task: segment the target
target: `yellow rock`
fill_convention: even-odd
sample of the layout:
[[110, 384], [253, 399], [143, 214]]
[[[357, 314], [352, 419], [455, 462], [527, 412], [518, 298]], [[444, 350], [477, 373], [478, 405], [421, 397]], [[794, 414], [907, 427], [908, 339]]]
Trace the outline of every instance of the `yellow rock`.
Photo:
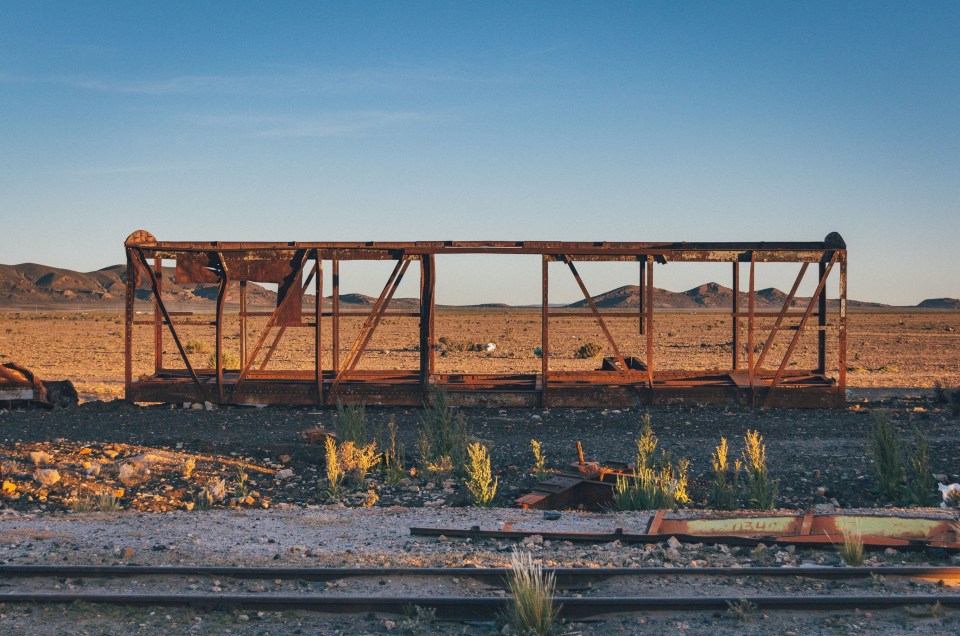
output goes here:
[[15, 493], [17, 489], [16, 483], [9, 481], [4, 480], [2, 484], [2, 490], [3, 494], [11, 495]]

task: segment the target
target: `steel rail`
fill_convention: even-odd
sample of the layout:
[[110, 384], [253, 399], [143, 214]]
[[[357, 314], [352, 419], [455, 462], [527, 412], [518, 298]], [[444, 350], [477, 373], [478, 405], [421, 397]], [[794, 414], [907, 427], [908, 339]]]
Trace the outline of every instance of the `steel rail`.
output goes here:
[[[509, 568], [447, 567], [423, 568], [388, 567], [372, 568], [305, 567], [164, 566], [130, 565], [111, 566], [93, 565], [7, 565], [0, 565], [0, 577], [90, 577], [179, 576], [211, 576], [250, 579], [277, 579], [323, 581], [347, 578], [428, 577], [470, 578], [492, 583], [503, 582], [512, 573]], [[579, 568], [573, 567], [543, 568], [544, 573], [554, 575], [558, 583], [624, 577], [659, 577], [690, 576], [747, 578], [758, 577], [795, 577], [825, 579], [854, 579], [875, 576], [912, 578], [933, 581], [960, 581], [960, 567], [948, 566], [874, 566], [852, 567], [816, 566], [784, 566], [780, 567], [691, 567], [681, 568], [645, 567]]]
[[[58, 593], [0, 593], [0, 603], [67, 604], [78, 602], [130, 606], [183, 606], [215, 609], [288, 610], [308, 610], [327, 613], [356, 614], [374, 613], [385, 614], [402, 614], [416, 606], [434, 609], [439, 619], [455, 619], [488, 618], [501, 615], [511, 602], [508, 597], [448, 596], [378, 596], [247, 594], [170, 594]], [[622, 597], [554, 597], [559, 617], [570, 619], [587, 618], [610, 613], [688, 611], [724, 611], [734, 604], [747, 602], [761, 610], [789, 610], [826, 611], [862, 609], [885, 609], [907, 606], [939, 605], [945, 607], [960, 607], [960, 595], [936, 594], [904, 595], [727, 596], [663, 597], [652, 596]]]

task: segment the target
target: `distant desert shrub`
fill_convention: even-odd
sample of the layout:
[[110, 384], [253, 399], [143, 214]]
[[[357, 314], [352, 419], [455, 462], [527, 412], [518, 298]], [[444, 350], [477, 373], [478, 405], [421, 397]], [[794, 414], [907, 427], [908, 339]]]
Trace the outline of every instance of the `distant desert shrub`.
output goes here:
[[185, 352], [189, 354], [206, 354], [211, 352], [211, 349], [206, 342], [198, 340], [190, 340], [185, 343], [184, 348]]
[[936, 380], [934, 383], [934, 399], [936, 403], [941, 404], [948, 408], [952, 415], [956, 416], [960, 414], [960, 387], [952, 387], [944, 380]]
[[574, 358], [586, 359], [599, 357], [603, 351], [603, 347], [600, 343], [594, 342], [588, 342], [577, 349], [574, 354]]
[[[240, 369], [240, 361], [239, 356], [230, 352], [224, 351], [221, 355], [222, 368], [227, 369]], [[207, 363], [208, 367], [215, 368], [216, 364], [216, 357], [214, 353], [212, 353], [208, 356]]]

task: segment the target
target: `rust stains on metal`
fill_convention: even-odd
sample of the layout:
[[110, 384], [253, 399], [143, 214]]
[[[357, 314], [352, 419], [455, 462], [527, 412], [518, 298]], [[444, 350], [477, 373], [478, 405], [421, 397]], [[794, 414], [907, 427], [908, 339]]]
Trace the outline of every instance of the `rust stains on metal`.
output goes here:
[[[675, 243], [515, 241], [350, 242], [166, 242], [141, 229], [126, 239], [127, 264], [125, 389], [127, 400], [171, 402], [209, 400], [225, 404], [292, 404], [329, 405], [337, 402], [408, 406], [420, 405], [436, 388], [447, 391], [451, 404], [484, 406], [617, 407], [685, 401], [712, 402], [733, 400], [756, 406], [838, 408], [845, 405], [846, 317], [846, 245], [836, 232], [817, 242]], [[537, 373], [443, 374], [436, 369], [436, 276], [444, 257], [451, 254], [538, 255], [541, 261], [541, 338]], [[675, 262], [731, 263], [734, 293], [729, 313], [731, 368], [706, 371], [666, 368], [656, 356], [654, 269]], [[171, 312], [163, 295], [163, 271], [172, 261], [177, 282], [217, 284], [215, 360], [204, 366], [192, 363], [183, 343], [189, 328], [204, 323], [189, 312]], [[344, 261], [395, 261], [395, 266], [348, 353], [341, 350], [341, 323], [346, 314], [340, 301], [340, 263]], [[552, 366], [551, 320], [590, 319], [599, 327], [613, 355], [592, 371], [561, 371]], [[419, 320], [419, 362], [412, 368], [382, 372], [357, 368], [385, 315]], [[639, 267], [639, 307], [632, 311], [599, 309], [574, 262], [636, 262]], [[779, 312], [756, 310], [755, 271], [767, 263], [796, 263], [801, 271]], [[564, 265], [582, 292], [588, 311], [562, 310], [550, 305], [550, 265]], [[420, 271], [419, 310], [387, 312], [404, 272], [415, 263]], [[247, 295], [249, 282], [271, 283], [277, 287], [277, 307], [269, 313], [247, 311]], [[313, 329], [310, 346], [297, 354], [305, 362], [297, 367], [276, 354], [290, 329]], [[628, 352], [609, 329], [608, 319], [633, 318], [643, 344]], [[794, 357], [802, 334], [815, 332], [817, 352], [815, 368], [802, 368]], [[152, 339], [154, 372], [133, 378], [134, 348]], [[796, 293], [811, 262], [818, 265], [816, 292], [799, 302]], [[137, 318], [137, 288], [147, 288], [153, 312], [151, 321]], [[321, 278], [325, 262], [332, 273], [332, 307], [324, 308]], [[239, 362], [224, 360], [223, 339], [238, 340]], [[740, 266], [750, 268], [746, 312], [740, 297]], [[226, 303], [227, 285], [240, 284], [239, 312]], [[837, 281], [838, 303], [827, 304], [828, 282]], [[793, 332], [785, 347], [774, 343], [778, 335]], [[316, 295], [313, 307], [303, 305], [309, 289]], [[828, 361], [836, 360], [837, 378], [829, 376]], [[322, 336], [323, 323], [328, 324], [329, 342]], [[775, 317], [773, 328], [759, 323]]]
[[73, 384], [69, 380], [63, 381], [42, 381], [37, 375], [27, 368], [12, 362], [0, 364], [0, 403], [17, 404], [30, 404], [48, 407], [59, 406], [67, 407], [76, 404], [78, 396]]

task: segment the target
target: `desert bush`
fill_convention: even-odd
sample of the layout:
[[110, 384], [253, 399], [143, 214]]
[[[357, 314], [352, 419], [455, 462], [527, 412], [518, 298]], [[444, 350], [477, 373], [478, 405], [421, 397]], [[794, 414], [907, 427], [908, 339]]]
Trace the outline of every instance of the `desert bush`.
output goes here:
[[444, 457], [449, 458], [454, 467], [464, 467], [467, 457], [467, 448], [469, 440], [469, 429], [466, 419], [462, 413], [457, 412], [450, 406], [445, 392], [438, 390], [433, 393], [431, 400], [423, 405], [418, 445], [422, 461], [426, 464], [437, 461]]
[[681, 504], [688, 503], [690, 499], [687, 491], [689, 459], [680, 459], [674, 467], [669, 453], [661, 450], [659, 458], [654, 457], [659, 441], [652, 429], [649, 413], [645, 413], [643, 418], [644, 424], [640, 437], [636, 441], [636, 466], [634, 475], [617, 477], [613, 497], [615, 506], [622, 510], [649, 510], [663, 508], [675, 508]]
[[184, 345], [184, 349], [187, 354], [208, 354], [211, 350], [210, 346], [205, 342], [200, 340], [190, 339]]
[[372, 469], [380, 463], [382, 455], [376, 452], [376, 444], [372, 442], [361, 447], [350, 441], [345, 441], [340, 444], [337, 451], [339, 463], [348, 483], [355, 487], [364, 487], [366, 477]]
[[181, 474], [184, 480], [189, 480], [192, 476], [195, 469], [196, 463], [196, 459], [191, 456], [184, 459], [181, 464]]
[[71, 503], [69, 507], [70, 511], [76, 513], [101, 512], [116, 512], [122, 509], [119, 498], [112, 492], [97, 493], [92, 497], [87, 497], [76, 500]]
[[929, 446], [926, 436], [920, 428], [914, 427], [914, 443], [907, 463], [906, 484], [906, 493], [910, 502], [918, 506], [927, 506], [931, 503], [935, 484], [929, 462]]
[[338, 456], [336, 440], [329, 436], [324, 439], [325, 447], [325, 474], [327, 482], [327, 491], [330, 496], [336, 498], [341, 494], [341, 488], [344, 476]]
[[488, 449], [482, 443], [476, 442], [468, 445], [468, 462], [466, 468], [467, 478], [466, 485], [475, 505], [487, 507], [491, 504], [496, 493], [499, 479], [492, 476], [491, 463]]
[[894, 500], [898, 498], [900, 491], [900, 485], [904, 476], [904, 471], [898, 434], [887, 413], [883, 411], [877, 411], [872, 414], [874, 422], [869, 435], [867, 446], [867, 453], [873, 467], [880, 496], [887, 500]]
[[[221, 365], [223, 369], [240, 369], [240, 360], [238, 355], [228, 351], [221, 351]], [[216, 353], [210, 353], [207, 359], [207, 366], [210, 368], [216, 368]]]
[[711, 462], [713, 473], [708, 499], [708, 503], [714, 508], [720, 510], [732, 510], [737, 507], [739, 493], [739, 475], [742, 465], [740, 460], [736, 460], [733, 466], [729, 465], [728, 456], [729, 449], [726, 438], [721, 438], [720, 443], [711, 455]]
[[726, 610], [726, 614], [741, 621], [749, 620], [758, 609], [758, 606], [745, 598], [742, 598], [735, 602], [729, 600], [727, 601], [728, 609]]
[[545, 636], [552, 632], [559, 610], [554, 604], [555, 578], [553, 574], [544, 574], [541, 563], [536, 563], [528, 552], [514, 551], [511, 557], [511, 571], [508, 581], [508, 589], [510, 596], [507, 619], [517, 634], [533, 634], [537, 636]]
[[858, 522], [854, 527], [842, 529], [841, 543], [837, 547], [838, 554], [843, 562], [846, 566], [857, 567], [864, 565], [865, 555], [861, 526]]
[[747, 481], [747, 486], [749, 502], [758, 509], [769, 510], [773, 509], [776, 503], [778, 484], [775, 480], [770, 479], [766, 462], [766, 448], [763, 442], [763, 438], [757, 430], [752, 431], [748, 430], [744, 436], [745, 446], [742, 454]]
[[588, 342], [577, 349], [574, 353], [574, 358], [585, 359], [599, 357], [603, 351], [603, 345], [596, 342]]
[[249, 474], [247, 473], [245, 464], [241, 462], [237, 465], [233, 483], [233, 492], [235, 497], [241, 498], [245, 498], [250, 494], [249, 479]]
[[212, 479], [206, 484], [194, 490], [190, 495], [189, 507], [194, 510], [206, 510], [212, 507], [215, 503], [223, 500], [226, 495], [226, 482], [222, 479]]
[[541, 443], [534, 439], [530, 439], [531, 449], [534, 459], [533, 476], [538, 480], [542, 479], [546, 474], [546, 464], [547, 458], [543, 453]]
[[934, 398], [936, 403], [944, 405], [950, 412], [954, 416], [960, 415], [960, 386], [956, 387], [952, 387], [944, 380], [939, 379], [934, 382]]
[[337, 404], [337, 413], [335, 431], [338, 438], [341, 442], [351, 441], [360, 446], [367, 444], [368, 440], [367, 433], [367, 425], [365, 407], [361, 404], [344, 406], [338, 399]]
[[659, 444], [659, 440], [652, 430], [652, 418], [648, 411], [643, 414], [643, 424], [640, 437], [636, 441], [636, 463], [637, 468], [652, 468], [655, 457], [655, 453]]
[[386, 475], [385, 479], [388, 484], [395, 485], [405, 476], [406, 472], [404, 465], [404, 449], [402, 444], [398, 444], [397, 439], [398, 427], [394, 418], [391, 416], [388, 422], [387, 429], [387, 434], [388, 444], [383, 452], [383, 461]]

